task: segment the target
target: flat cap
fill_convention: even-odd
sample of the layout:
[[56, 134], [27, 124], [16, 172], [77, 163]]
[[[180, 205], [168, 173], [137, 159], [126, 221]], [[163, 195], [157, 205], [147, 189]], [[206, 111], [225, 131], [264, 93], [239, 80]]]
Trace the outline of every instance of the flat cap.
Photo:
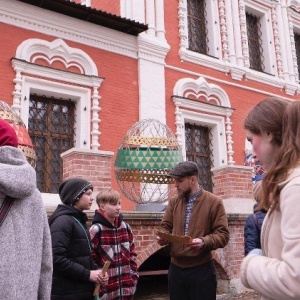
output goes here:
[[173, 169], [172, 168], [168, 176], [176, 178], [181, 177], [192, 176], [196, 175], [197, 177], [199, 173], [198, 165], [195, 162], [189, 161], [179, 162]]

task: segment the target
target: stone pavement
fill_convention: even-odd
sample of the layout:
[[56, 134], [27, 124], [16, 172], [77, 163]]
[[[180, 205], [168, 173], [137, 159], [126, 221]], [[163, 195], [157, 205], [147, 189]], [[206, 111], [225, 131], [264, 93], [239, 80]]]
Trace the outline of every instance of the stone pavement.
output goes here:
[[234, 296], [222, 295], [217, 296], [217, 300], [239, 300], [237, 299], [244, 300], [258, 300], [260, 298], [258, 294], [256, 292], [252, 291], [248, 291]]

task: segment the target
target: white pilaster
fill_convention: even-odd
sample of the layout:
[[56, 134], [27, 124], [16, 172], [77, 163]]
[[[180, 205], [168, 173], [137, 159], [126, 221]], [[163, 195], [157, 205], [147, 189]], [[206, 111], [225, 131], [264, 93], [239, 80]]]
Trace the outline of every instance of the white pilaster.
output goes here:
[[138, 37], [139, 77], [139, 97], [140, 101], [139, 108], [139, 114], [140, 120], [150, 118], [154, 118], [165, 124], [166, 122], [165, 95], [165, 57], [169, 49], [169, 45], [165, 43], [159, 43], [156, 38], [152, 38], [147, 35], [141, 35]]

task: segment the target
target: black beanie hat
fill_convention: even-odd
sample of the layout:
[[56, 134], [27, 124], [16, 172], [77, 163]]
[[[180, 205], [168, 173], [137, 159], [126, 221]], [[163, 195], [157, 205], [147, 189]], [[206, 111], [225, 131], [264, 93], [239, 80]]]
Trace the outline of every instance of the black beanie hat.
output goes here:
[[78, 199], [88, 190], [91, 189], [93, 190], [93, 187], [91, 183], [86, 180], [79, 178], [70, 178], [72, 179], [65, 180], [59, 187], [59, 195], [61, 200], [64, 204], [68, 204], [72, 206], [73, 206]]

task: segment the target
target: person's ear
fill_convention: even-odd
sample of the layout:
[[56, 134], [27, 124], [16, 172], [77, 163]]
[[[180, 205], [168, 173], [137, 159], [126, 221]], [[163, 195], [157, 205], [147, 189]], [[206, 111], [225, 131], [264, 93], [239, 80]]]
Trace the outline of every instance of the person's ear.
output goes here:
[[273, 134], [268, 132], [267, 134], [268, 140], [270, 143], [272, 142], [273, 138]]

